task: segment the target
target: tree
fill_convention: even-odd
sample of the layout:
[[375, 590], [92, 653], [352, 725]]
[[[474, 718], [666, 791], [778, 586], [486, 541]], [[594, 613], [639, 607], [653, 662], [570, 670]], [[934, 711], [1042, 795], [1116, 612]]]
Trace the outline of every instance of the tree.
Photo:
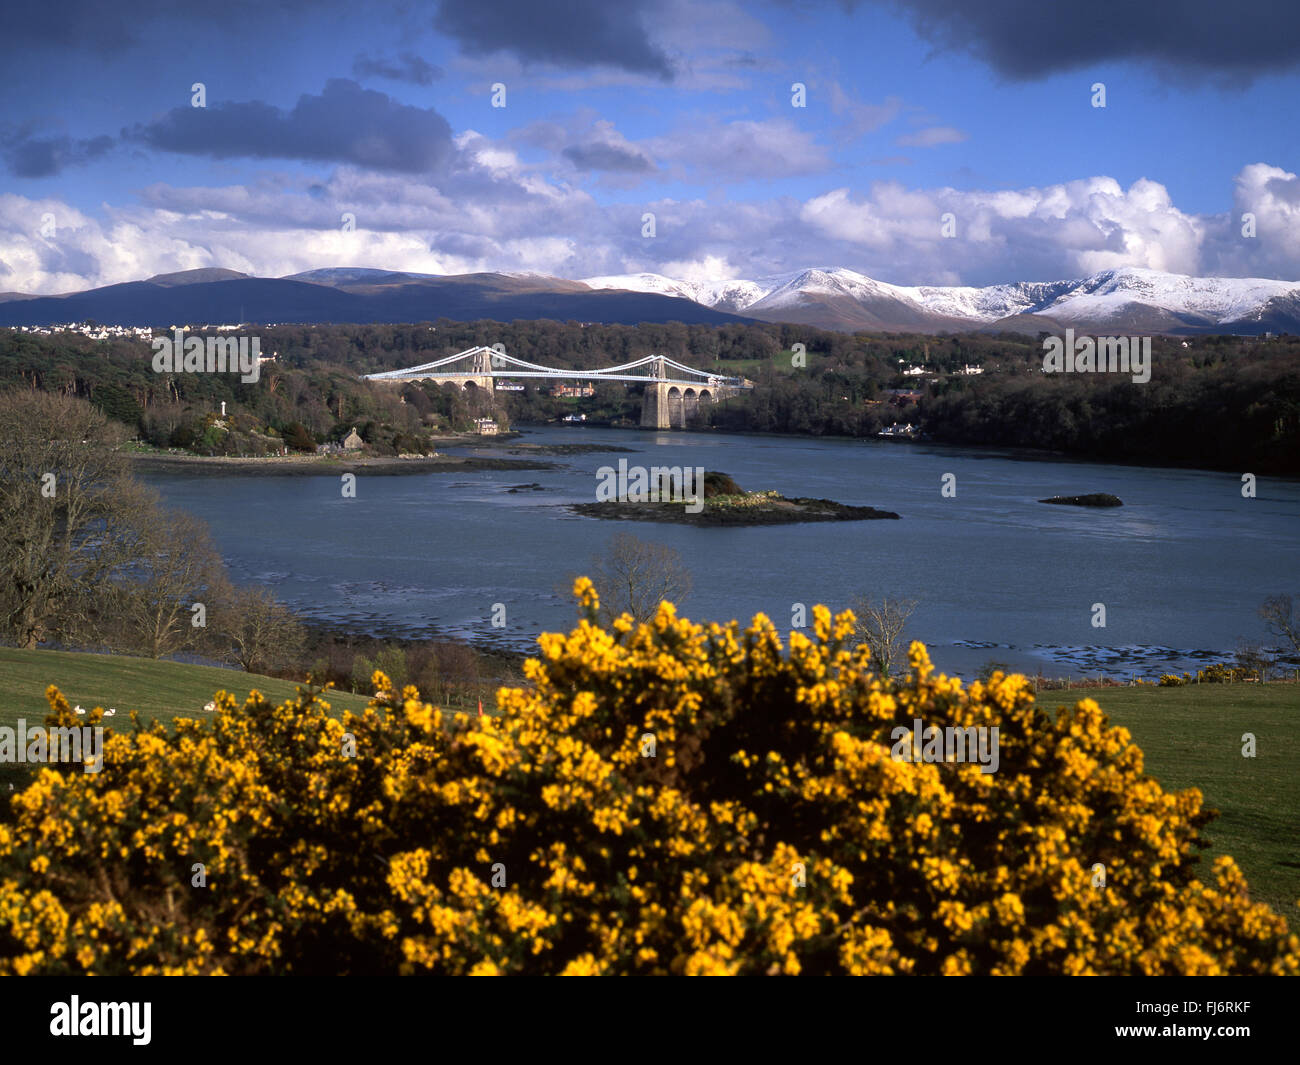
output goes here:
[[124, 561], [114, 546], [118, 531], [137, 520], [148, 503], [128, 473], [125, 459], [118, 450], [126, 433], [85, 401], [58, 394], [31, 392], [0, 395], [0, 629], [21, 647], [30, 649], [55, 634], [68, 621], [67, 612], [92, 604], [96, 591]]
[[634, 622], [643, 623], [654, 616], [661, 601], [679, 602], [689, 594], [693, 584], [691, 575], [678, 551], [665, 545], [644, 541], [631, 534], [622, 531], [615, 533], [605, 554], [593, 557], [591, 567], [593, 579], [602, 597], [602, 616], [608, 623], [623, 613], [630, 614]]
[[299, 422], [292, 422], [283, 430], [282, 437], [286, 445], [295, 451], [308, 452], [314, 452], [317, 445], [315, 440], [310, 431]]
[[1259, 615], [1265, 622], [1270, 634], [1287, 642], [1291, 654], [1300, 656], [1300, 620], [1295, 615], [1291, 595], [1276, 595], [1267, 597], [1259, 609]]
[[161, 509], [150, 492], [145, 504], [136, 511], [133, 519], [122, 523], [113, 540], [117, 563], [109, 581], [96, 591], [92, 629], [110, 648], [156, 659], [206, 644], [207, 610], [216, 608], [216, 601], [226, 583], [223, 563], [211, 540], [206, 524], [189, 514]]
[[302, 654], [306, 638], [305, 630], [295, 614], [263, 588], [228, 588], [219, 596], [213, 627], [213, 633], [226, 657], [248, 672], [266, 672], [295, 665]]
[[917, 606], [917, 601], [883, 598], [878, 602], [865, 597], [858, 597], [851, 606], [856, 619], [854, 635], [869, 648], [871, 667], [883, 677], [888, 677], [893, 666], [903, 655], [903, 634], [907, 621]]

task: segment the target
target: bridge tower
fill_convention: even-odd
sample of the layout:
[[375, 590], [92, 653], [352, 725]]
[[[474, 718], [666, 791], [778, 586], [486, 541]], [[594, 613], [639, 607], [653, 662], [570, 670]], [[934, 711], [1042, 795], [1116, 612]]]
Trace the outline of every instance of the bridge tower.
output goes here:
[[491, 358], [493, 353], [491, 349], [481, 347], [474, 351], [470, 358], [469, 372], [461, 381], [462, 391], [470, 384], [484, 390], [490, 397], [494, 391], [494, 379], [491, 375], [493, 369]]
[[[660, 380], [647, 383], [644, 391], [641, 427], [663, 430], [673, 428], [670, 406], [670, 392], [676, 392], [680, 398], [680, 390], [662, 383], [668, 376], [664, 357], [660, 356], [651, 364], [650, 377]], [[679, 415], [678, 428], [683, 424]]]

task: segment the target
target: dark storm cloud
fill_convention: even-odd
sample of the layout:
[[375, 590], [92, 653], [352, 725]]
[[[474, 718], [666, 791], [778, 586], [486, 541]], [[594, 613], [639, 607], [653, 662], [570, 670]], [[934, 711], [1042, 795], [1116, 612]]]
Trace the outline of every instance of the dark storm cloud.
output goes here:
[[1046, 3], [1005, 0], [875, 0], [879, 4], [904, 12], [921, 36], [941, 50], [967, 52], [987, 62], [1000, 76], [1013, 81], [1035, 80], [1066, 69], [1125, 59], [1150, 62], [1167, 79], [1186, 81], [1203, 76], [1243, 86], [1262, 74], [1300, 67], [1300, 5], [1293, 0], [1241, 0], [1227, 5], [1220, 0], [1092, 0], [1086, 3]]
[[597, 170], [631, 173], [647, 172], [654, 169], [653, 163], [642, 153], [632, 148], [610, 143], [594, 142], [566, 147], [562, 153], [577, 169], [586, 171]]
[[673, 73], [668, 57], [648, 38], [646, 14], [657, 6], [650, 0], [453, 0], [441, 0], [433, 24], [438, 31], [456, 40], [465, 54], [486, 55], [497, 52], [511, 53], [523, 61], [544, 62], [566, 67], [608, 66], [671, 80]]
[[7, 51], [42, 46], [79, 46], [105, 53], [129, 47], [140, 40], [140, 29], [160, 20], [193, 25], [204, 24], [233, 30], [250, 29], [270, 18], [285, 14], [289, 17], [319, 15], [323, 5], [313, 0], [225, 0], [221, 3], [193, 3], [183, 7], [174, 0], [133, 0], [129, 3], [106, 2], [102, 0], [6, 0], [0, 7], [0, 56]]
[[431, 64], [416, 54], [409, 52], [402, 52], [397, 58], [375, 57], [360, 55], [354, 60], [352, 72], [357, 77], [380, 77], [392, 80], [407, 82], [425, 87], [444, 76], [443, 68]]
[[[604, 66], [671, 80], [674, 72], [669, 58], [651, 38], [655, 20], [671, 18], [666, 0], [434, 0], [429, 26], [455, 41], [462, 53], [476, 57], [505, 52], [524, 62], [541, 62], [569, 68]], [[161, 30], [183, 36], [221, 34], [231, 37], [284, 39], [307, 25], [318, 25], [355, 8], [354, 0], [224, 0], [220, 3], [168, 0], [5, 0], [0, 5], [0, 57], [38, 49], [78, 49], [110, 55], [132, 51]], [[360, 57], [354, 73], [357, 77], [382, 76], [424, 85], [439, 76], [436, 67], [412, 56], [397, 61]], [[405, 0], [373, 0], [366, 10], [380, 23], [419, 12]]]
[[78, 140], [65, 136], [43, 137], [34, 135], [30, 126], [17, 131], [0, 134], [0, 153], [12, 175], [24, 178], [39, 178], [52, 176], [71, 166], [82, 165], [108, 151], [113, 146], [113, 138], [106, 136]]
[[209, 104], [207, 108], [177, 107], [158, 120], [124, 131], [124, 136], [155, 148], [181, 153], [214, 157], [248, 157], [330, 161], [385, 171], [423, 173], [441, 166], [453, 153], [450, 125], [437, 111], [400, 104], [381, 92], [364, 89], [347, 79], [330, 79], [319, 96], [303, 95], [290, 112], [259, 101]]

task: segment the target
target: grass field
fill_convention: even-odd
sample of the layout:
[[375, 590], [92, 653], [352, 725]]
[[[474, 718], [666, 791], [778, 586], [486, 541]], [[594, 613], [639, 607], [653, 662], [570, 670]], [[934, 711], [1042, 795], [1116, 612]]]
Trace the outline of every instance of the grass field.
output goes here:
[[[1243, 869], [1254, 897], [1286, 915], [1293, 928], [1300, 928], [1300, 716], [1300, 684], [1268, 684], [1198, 685], [1168, 688], [1151, 687], [1039, 693], [1039, 703], [1050, 708], [1086, 697], [1094, 698], [1115, 724], [1127, 728], [1145, 755], [1145, 770], [1169, 789], [1200, 788], [1206, 805], [1221, 812], [1203, 833], [1213, 846], [1201, 854], [1208, 878], [1208, 863], [1219, 854], [1231, 854]], [[1251, 731], [1256, 739], [1256, 758], [1242, 757], [1242, 734]]]
[[[1300, 684], [1253, 684], [1103, 689], [1040, 693], [1039, 700], [1048, 709], [1088, 696], [1096, 699], [1114, 723], [1128, 728], [1145, 754], [1146, 771], [1174, 790], [1199, 786], [1207, 805], [1221, 811], [1205, 832], [1213, 846], [1202, 855], [1206, 866], [1213, 856], [1230, 853], [1244, 869], [1254, 896], [1289, 916], [1300, 927], [1300, 725]], [[74, 705], [117, 707], [115, 723], [124, 728], [129, 710], [138, 710], [145, 719], [202, 714], [202, 707], [221, 688], [242, 698], [255, 687], [277, 703], [294, 695], [292, 682], [211, 667], [111, 656], [0, 648], [0, 725], [13, 725], [20, 716], [34, 726], [46, 715], [45, 687], [54, 682]], [[367, 700], [361, 696], [334, 692], [327, 699], [335, 711], [363, 708]], [[28, 767], [0, 764], [0, 783], [21, 781]], [[1243, 758], [1241, 736], [1247, 731], [1256, 735], [1257, 757]]]
[[[203, 706], [220, 690], [232, 691], [240, 701], [254, 688], [277, 703], [293, 696], [297, 687], [293, 682], [222, 668], [127, 657], [40, 650], [29, 651], [0, 647], [0, 726], [14, 726], [18, 718], [24, 718], [30, 728], [41, 724], [49, 708], [43, 692], [54, 683], [73, 706], [115, 708], [119, 712], [109, 723], [121, 729], [130, 728], [129, 711], [138, 710], [144, 720], [182, 716], [204, 717]], [[334, 711], [362, 709], [368, 701], [364, 696], [332, 691], [326, 699]], [[29, 766], [0, 764], [0, 791], [8, 792], [6, 784], [24, 779]]]

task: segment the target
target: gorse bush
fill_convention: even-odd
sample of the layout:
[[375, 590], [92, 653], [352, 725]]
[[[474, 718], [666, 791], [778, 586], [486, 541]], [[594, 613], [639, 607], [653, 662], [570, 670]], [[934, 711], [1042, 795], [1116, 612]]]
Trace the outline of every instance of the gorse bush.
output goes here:
[[[1300, 944], [1279, 915], [1253, 902], [1229, 857], [1198, 880], [1198, 831], [1208, 819], [1196, 790], [1170, 794], [1143, 773], [1142, 752], [1087, 699], [1051, 718], [1036, 704], [1024, 678], [997, 673], [970, 686], [934, 673], [923, 646], [912, 644], [909, 673], [886, 682], [866, 670], [866, 649], [848, 646], [854, 618], [816, 608], [812, 635], [792, 633], [786, 646], [762, 615], [748, 627], [691, 624], [665, 603], [649, 624], [594, 625], [598, 603], [589, 581], [577, 581], [585, 618], [568, 634], [544, 634], [524, 688], [498, 691], [498, 718], [447, 714], [420, 700], [413, 688], [339, 721], [309, 692], [277, 708], [254, 692], [242, 707], [223, 693], [217, 715], [108, 736], [102, 773], [47, 768], [19, 795], [0, 833], [0, 972], [27, 973], [1027, 973], [1300, 973]], [[904, 763], [891, 758], [892, 730], [924, 725], [999, 728], [999, 765]], [[52, 720], [74, 723], [65, 700], [51, 688]]]

